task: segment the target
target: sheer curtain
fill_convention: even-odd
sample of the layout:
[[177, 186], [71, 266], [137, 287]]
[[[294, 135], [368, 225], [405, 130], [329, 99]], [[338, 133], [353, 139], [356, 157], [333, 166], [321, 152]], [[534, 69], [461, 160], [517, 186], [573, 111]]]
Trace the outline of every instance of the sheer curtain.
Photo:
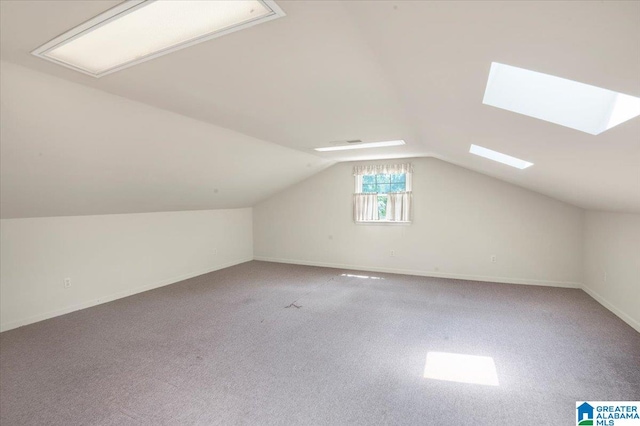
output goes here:
[[353, 197], [354, 209], [353, 207], [354, 215], [354, 219], [356, 222], [363, 221], [375, 221], [379, 220], [378, 203], [377, 193], [356, 193]]
[[407, 192], [387, 193], [388, 198], [386, 212], [386, 220], [391, 221], [404, 221], [406, 222], [411, 221], [411, 209], [412, 193], [408, 190]]
[[409, 174], [413, 172], [412, 164], [408, 163], [401, 164], [389, 164], [367, 165], [354, 166], [353, 172], [354, 176], [368, 175], [381, 174]]
[[[412, 178], [413, 168], [411, 163], [397, 164], [360, 165], [354, 167], [353, 172], [355, 179], [355, 193], [353, 197], [353, 209], [354, 221], [358, 222], [373, 221], [406, 222], [411, 222], [412, 194]], [[377, 174], [389, 174], [393, 175], [404, 174], [406, 175], [405, 187], [406, 191], [402, 192], [386, 193], [362, 193], [362, 175], [375, 175]], [[378, 196], [387, 196], [386, 217], [379, 217]]]

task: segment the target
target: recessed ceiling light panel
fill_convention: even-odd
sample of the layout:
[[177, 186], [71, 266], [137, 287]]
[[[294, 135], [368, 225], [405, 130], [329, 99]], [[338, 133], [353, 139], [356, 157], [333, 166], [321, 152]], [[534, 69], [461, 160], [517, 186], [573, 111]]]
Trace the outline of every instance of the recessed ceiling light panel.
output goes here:
[[197, 1], [191, 0], [129, 0], [82, 24], [45, 44], [32, 52], [34, 55], [95, 77], [99, 77], [201, 42], [286, 15], [272, 0]]
[[529, 167], [534, 164], [508, 155], [479, 146], [475, 145], [471, 145], [469, 152], [476, 155], [495, 161], [520, 169], [524, 169]]
[[395, 140], [393, 141], [389, 141], [366, 143], [352, 143], [348, 145], [343, 145], [326, 147], [316, 148], [314, 150], [322, 152], [331, 151], [351, 150], [358, 149], [375, 148], [397, 146], [405, 145], [405, 140]]
[[536, 118], [595, 135], [599, 134], [611, 128], [640, 115], [640, 98], [554, 76], [494, 62], [491, 66], [483, 101], [484, 104]]

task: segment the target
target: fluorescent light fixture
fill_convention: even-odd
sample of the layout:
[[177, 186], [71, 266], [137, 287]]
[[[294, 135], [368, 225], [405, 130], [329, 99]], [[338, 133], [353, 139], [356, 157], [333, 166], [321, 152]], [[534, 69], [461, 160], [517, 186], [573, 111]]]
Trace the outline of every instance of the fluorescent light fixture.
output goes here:
[[469, 152], [476, 155], [495, 161], [520, 169], [524, 169], [529, 167], [534, 164], [508, 155], [479, 146], [472, 144], [470, 148]]
[[375, 148], [396, 146], [405, 145], [405, 140], [396, 140], [394, 141], [388, 141], [368, 143], [356, 143], [348, 145], [343, 145], [319, 148], [315, 148], [316, 151], [324, 152], [328, 151], [332, 151], [351, 150], [356, 149]]
[[494, 361], [491, 357], [439, 352], [428, 352], [427, 355], [423, 377], [431, 379], [492, 386], [498, 386], [499, 383]]
[[272, 0], [199, 1], [195, 0], [128, 0], [57, 37], [32, 52], [36, 56], [93, 76], [99, 77], [201, 42], [286, 15]]
[[511, 111], [557, 124], [591, 134], [596, 135], [640, 115], [640, 98], [554, 76], [494, 62], [491, 66], [483, 101], [484, 104]]

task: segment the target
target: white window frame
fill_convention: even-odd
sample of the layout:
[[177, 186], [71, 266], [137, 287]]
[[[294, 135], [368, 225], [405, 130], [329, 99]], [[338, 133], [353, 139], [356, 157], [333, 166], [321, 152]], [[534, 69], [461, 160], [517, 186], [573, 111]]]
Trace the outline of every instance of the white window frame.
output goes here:
[[[380, 219], [375, 221], [356, 221], [355, 224], [362, 224], [369, 225], [373, 224], [396, 225], [408, 225], [412, 223], [412, 221], [391, 221], [384, 219]], [[355, 175], [355, 193], [362, 193], [363, 181], [363, 175]], [[406, 177], [405, 186], [405, 191], [412, 191], [412, 173], [410, 172], [405, 173]], [[378, 197], [379, 196], [389, 197], [386, 193], [377, 193]]]

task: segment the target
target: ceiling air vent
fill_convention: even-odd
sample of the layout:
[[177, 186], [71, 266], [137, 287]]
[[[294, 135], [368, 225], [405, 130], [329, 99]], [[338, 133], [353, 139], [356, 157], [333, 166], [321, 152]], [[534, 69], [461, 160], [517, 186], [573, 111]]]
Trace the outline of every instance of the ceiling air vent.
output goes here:
[[350, 144], [355, 144], [362, 143], [363, 141], [359, 139], [356, 139], [352, 140], [347, 140], [333, 141], [329, 143], [329, 145], [336, 146], [338, 146]]

